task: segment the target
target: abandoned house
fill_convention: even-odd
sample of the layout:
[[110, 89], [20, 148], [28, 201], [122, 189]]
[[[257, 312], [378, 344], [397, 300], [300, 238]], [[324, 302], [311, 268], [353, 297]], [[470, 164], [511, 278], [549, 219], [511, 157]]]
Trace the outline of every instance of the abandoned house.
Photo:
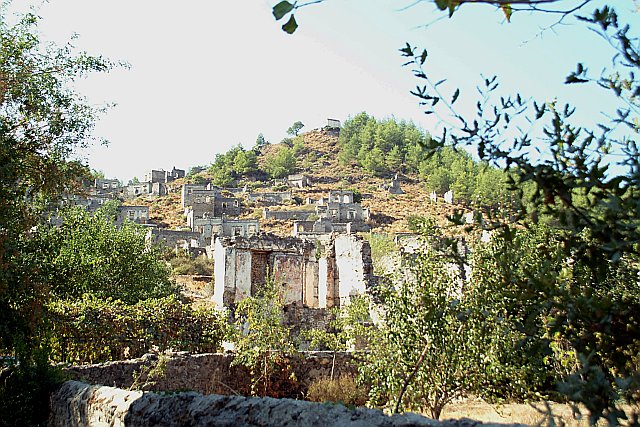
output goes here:
[[121, 224], [126, 220], [140, 224], [146, 224], [149, 219], [149, 206], [136, 206], [122, 205], [118, 207], [118, 211], [117, 218], [116, 222]]
[[316, 210], [271, 210], [268, 208], [263, 208], [263, 219], [268, 220], [272, 219], [277, 220], [287, 221], [292, 220], [308, 220], [312, 217], [317, 217], [317, 213]]
[[260, 230], [259, 221], [254, 219], [240, 220], [242, 219], [215, 218], [206, 215], [201, 218], [188, 218], [188, 224], [194, 232], [201, 233], [206, 243], [213, 236], [223, 236], [227, 237], [238, 236], [248, 237], [257, 234]]
[[289, 175], [287, 178], [287, 183], [290, 187], [299, 188], [304, 188], [310, 186], [310, 180], [306, 175], [300, 174], [296, 174], [294, 175]]
[[216, 192], [213, 196], [203, 196], [197, 195], [193, 197], [191, 203], [185, 209], [185, 214], [187, 217], [187, 224], [190, 228], [194, 224], [196, 219], [208, 217], [209, 218], [220, 218], [224, 216], [237, 216], [241, 214], [242, 210], [241, 199], [233, 197], [225, 197]]
[[398, 178], [398, 174], [396, 174], [390, 183], [384, 185], [384, 189], [388, 191], [391, 194], [404, 194], [404, 192], [401, 187], [400, 184], [400, 179]]
[[99, 194], [91, 194], [83, 196], [81, 195], [66, 195], [64, 198], [64, 204], [71, 206], [79, 206], [84, 208], [88, 211], [92, 213], [106, 204], [107, 202], [115, 200], [111, 194], [107, 193], [101, 193]]
[[250, 193], [246, 196], [249, 202], [259, 202], [266, 205], [274, 205], [281, 204], [288, 201], [292, 200], [292, 194], [290, 190], [286, 192], [266, 192]]
[[305, 240], [291, 237], [280, 237], [268, 234], [261, 234], [248, 237], [216, 237], [214, 243], [214, 301], [218, 307], [228, 307], [249, 296], [256, 295], [269, 276], [282, 287], [285, 304], [294, 304], [312, 308], [322, 308], [339, 307], [348, 304], [353, 296], [364, 294], [373, 280], [370, 244], [361, 237], [354, 235], [325, 235], [314, 241]]
[[308, 220], [306, 221], [294, 221], [292, 235], [295, 237], [313, 237], [317, 235], [322, 235], [336, 231], [333, 224], [329, 219], [325, 218], [320, 218], [315, 221]]
[[190, 231], [172, 230], [150, 227], [148, 231], [147, 230], [146, 241], [150, 244], [156, 244], [165, 246], [173, 250], [178, 249], [183, 249], [188, 250], [192, 248], [202, 248], [204, 244], [201, 233], [194, 232]]
[[338, 130], [341, 128], [341, 124], [340, 120], [328, 118], [327, 120], [327, 124], [325, 127], [325, 129], [330, 130]]
[[144, 174], [143, 182], [158, 183], [167, 183], [183, 177], [185, 176], [185, 171], [174, 167], [171, 171], [159, 170], [152, 170]]
[[157, 182], [142, 182], [144, 183], [131, 184], [125, 187], [123, 192], [123, 196], [127, 198], [133, 198], [141, 196], [163, 196], [167, 194], [167, 188], [165, 183]]
[[99, 178], [94, 180], [94, 184], [93, 187], [98, 190], [109, 191], [115, 190], [121, 187], [119, 180], [115, 179], [103, 179]]
[[220, 192], [217, 188], [213, 187], [209, 184], [184, 184], [181, 189], [181, 203], [183, 208], [190, 206], [195, 198], [205, 197], [207, 196], [212, 197], [216, 194]]

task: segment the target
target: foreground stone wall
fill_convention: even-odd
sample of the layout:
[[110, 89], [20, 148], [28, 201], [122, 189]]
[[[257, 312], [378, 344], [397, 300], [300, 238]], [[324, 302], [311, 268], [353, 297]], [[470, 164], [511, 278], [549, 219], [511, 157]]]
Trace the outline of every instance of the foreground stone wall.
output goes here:
[[[220, 394], [224, 395], [249, 394], [251, 385], [248, 370], [242, 366], [232, 366], [233, 354], [200, 354], [176, 353], [163, 356], [149, 354], [137, 359], [71, 367], [66, 369], [74, 379], [89, 383], [116, 387], [169, 392], [189, 390], [205, 394]], [[333, 352], [303, 352], [304, 357], [288, 357], [285, 362], [286, 375], [282, 378], [273, 378], [274, 388], [279, 381], [288, 381], [280, 389], [279, 397], [299, 397], [312, 381], [319, 378], [329, 378], [333, 369], [334, 378], [346, 374], [355, 374], [356, 370], [350, 353], [336, 353], [335, 362]], [[288, 379], [291, 373], [295, 374], [295, 380], [290, 383]]]
[[383, 426], [387, 427], [400, 426], [406, 427], [415, 426], [450, 427], [465, 426], [472, 427], [481, 423], [468, 420], [437, 422], [415, 414], [385, 416], [381, 411], [362, 408], [350, 410], [341, 405], [323, 404], [286, 399], [258, 398], [213, 395], [207, 396], [192, 392], [163, 395], [149, 392], [129, 391], [103, 386], [93, 386], [74, 381], [67, 381], [51, 398], [50, 427], [103, 426], [212, 426], [310, 426]]

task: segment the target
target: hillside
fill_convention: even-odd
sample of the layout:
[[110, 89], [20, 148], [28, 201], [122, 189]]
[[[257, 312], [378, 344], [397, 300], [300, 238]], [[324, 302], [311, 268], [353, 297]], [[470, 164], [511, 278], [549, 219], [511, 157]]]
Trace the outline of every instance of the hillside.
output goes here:
[[[347, 189], [356, 190], [362, 194], [362, 205], [370, 210], [372, 218], [370, 222], [373, 232], [388, 233], [409, 232], [407, 218], [412, 215], [427, 216], [434, 218], [439, 225], [447, 225], [447, 216], [463, 205], [430, 202], [429, 192], [416, 175], [401, 175], [401, 187], [405, 194], [391, 194], [382, 187], [392, 180], [373, 176], [354, 164], [346, 165], [339, 161], [338, 133], [318, 129], [300, 135], [304, 143], [297, 157], [297, 171], [310, 177], [313, 186], [302, 189], [292, 189], [293, 196], [303, 201], [307, 198], [318, 198], [326, 195], [331, 190]], [[175, 181], [168, 196], [156, 198], [138, 198], [133, 203], [149, 206], [151, 221], [161, 226], [176, 229], [186, 226], [180, 204], [180, 188], [183, 183], [193, 181], [194, 177]], [[291, 223], [264, 219], [261, 223], [262, 230], [282, 235], [291, 235]], [[268, 182], [246, 180], [235, 183], [239, 186], [247, 185], [253, 192], [281, 190], [277, 185], [274, 189]], [[262, 206], [245, 202], [242, 218], [262, 218]], [[270, 144], [263, 147], [257, 159], [258, 166], [264, 165], [266, 158], [278, 150], [284, 144]], [[291, 204], [270, 208], [276, 210], [304, 209], [304, 205], [299, 206]], [[197, 175], [197, 180], [204, 181], [212, 179], [210, 172], [206, 171]]]

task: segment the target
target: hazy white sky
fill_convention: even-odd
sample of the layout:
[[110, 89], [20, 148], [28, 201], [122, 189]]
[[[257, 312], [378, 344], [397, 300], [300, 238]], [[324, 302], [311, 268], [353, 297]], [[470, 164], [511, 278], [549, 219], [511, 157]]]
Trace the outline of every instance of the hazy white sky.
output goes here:
[[24, 11], [33, 6], [42, 18], [40, 28], [43, 39], [64, 43], [76, 32], [80, 37], [73, 43], [82, 50], [130, 63], [131, 69], [120, 69], [81, 81], [78, 89], [96, 104], [112, 102], [118, 103], [97, 125], [96, 134], [111, 141], [108, 147], [95, 147], [87, 153], [90, 166], [125, 181], [134, 176], [142, 176], [146, 170], [210, 164], [215, 155], [240, 142], [249, 149], [261, 131], [270, 142], [279, 142], [294, 121], [301, 120], [307, 130], [323, 126], [329, 117], [342, 120], [363, 110], [380, 118], [391, 116], [411, 120], [431, 131], [437, 124], [421, 112], [416, 99], [408, 93], [416, 84], [397, 51], [407, 41], [427, 48], [430, 53], [429, 70], [471, 93], [479, 80], [479, 73], [500, 75], [506, 87], [520, 88], [539, 99], [580, 96], [586, 117], [599, 114], [599, 100], [575, 94], [561, 83], [578, 60], [586, 63], [610, 59], [603, 41], [580, 25], [566, 25], [539, 35], [541, 27], [551, 22], [549, 17], [515, 15], [508, 25], [500, 12], [485, 6], [468, 6], [448, 20], [428, 1], [402, 11], [413, 0], [333, 0], [303, 9], [296, 14], [300, 27], [293, 36], [283, 33], [271, 14], [272, 0], [188, 0], [176, 2], [141, 0], [53, 0], [43, 3], [25, 0], [12, 2], [11, 10]]

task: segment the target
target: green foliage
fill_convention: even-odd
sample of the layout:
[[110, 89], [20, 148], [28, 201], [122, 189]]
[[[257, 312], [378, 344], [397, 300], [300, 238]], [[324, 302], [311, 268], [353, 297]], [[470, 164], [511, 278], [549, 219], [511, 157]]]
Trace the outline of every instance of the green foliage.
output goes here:
[[134, 304], [128, 304], [116, 299], [100, 298], [87, 293], [81, 299], [52, 301], [47, 307], [48, 326], [42, 332], [41, 341], [51, 348], [51, 360], [58, 362], [81, 363], [94, 363], [138, 357], [154, 349], [158, 351], [173, 350], [197, 353], [218, 351], [226, 331], [226, 319], [223, 314], [213, 309], [202, 308], [194, 309], [174, 296], [141, 300]]
[[300, 131], [304, 126], [304, 124], [300, 121], [295, 121], [287, 130], [287, 134], [291, 136], [298, 136], [298, 135]]
[[276, 152], [268, 156], [265, 161], [264, 168], [271, 178], [275, 178], [276, 179], [285, 177], [295, 171], [297, 164], [293, 149], [283, 145]]
[[455, 149], [449, 146], [444, 146], [421, 161], [419, 168], [421, 176], [424, 180], [428, 190], [441, 194], [452, 189], [455, 198], [461, 200], [472, 201], [481, 206], [497, 206], [501, 203], [504, 205], [509, 199], [509, 193], [507, 183], [507, 174], [502, 171], [483, 162], [475, 162], [467, 152]]
[[51, 393], [63, 382], [67, 379], [60, 369], [52, 367], [47, 361], [42, 360], [35, 364], [6, 367], [0, 367], [0, 424], [7, 427], [14, 426], [18, 427], [31, 426], [47, 426], [49, 417], [49, 402]]
[[269, 144], [264, 137], [265, 136], [261, 133], [257, 135], [256, 141], [254, 147], [254, 151], [259, 152], [264, 146]]
[[366, 388], [359, 386], [356, 382], [354, 377], [350, 375], [342, 375], [336, 379], [326, 378], [319, 379], [312, 381], [309, 386], [306, 398], [310, 401], [317, 402], [330, 402], [344, 405], [348, 407], [359, 407], [365, 405], [368, 397]]
[[221, 187], [229, 186], [234, 180], [239, 179], [257, 170], [257, 156], [255, 150], [245, 150], [241, 145], [237, 145], [225, 153], [217, 155], [209, 170], [213, 175], [213, 184]]
[[384, 272], [381, 266], [382, 260], [392, 254], [398, 251], [397, 247], [392, 236], [388, 234], [374, 233], [369, 233], [362, 236], [369, 242], [371, 250], [371, 256], [375, 273], [380, 274]]
[[[442, 114], [444, 108], [460, 126], [446, 129], [446, 136], [434, 141], [430, 149], [439, 149], [449, 142], [476, 150], [479, 158], [504, 169], [521, 208], [518, 219], [526, 225], [528, 219], [535, 223], [542, 217], [553, 218], [552, 224], [558, 227], [562, 244], [558, 246], [566, 265], [555, 275], [539, 277], [535, 270], [526, 270], [519, 286], [524, 290], [526, 285], [551, 310], [546, 321], [556, 348], [566, 348], [565, 353], [574, 352], [576, 356], [569, 365], [575, 371], [558, 384], [559, 391], [568, 398], [586, 406], [592, 424], [603, 418], [612, 425], [627, 419], [620, 407], [620, 401], [638, 402], [638, 317], [630, 313], [630, 307], [637, 307], [637, 300], [631, 296], [638, 288], [637, 267], [640, 226], [638, 212], [640, 161], [637, 144], [640, 83], [635, 75], [640, 68], [638, 39], [630, 26], [623, 23], [612, 5], [605, 5], [588, 16], [579, 16], [578, 20], [607, 40], [612, 49], [613, 61], [599, 76], [592, 76], [582, 62], [566, 78], [566, 84], [592, 85], [612, 96], [615, 107], [600, 120], [587, 127], [574, 124], [575, 107], [558, 101], [538, 101], [520, 93], [501, 94], [497, 77], [486, 78], [479, 87], [480, 97], [474, 118], [464, 117], [450, 107], [461, 93], [457, 88], [450, 103], [442, 99], [443, 87], [437, 89], [422, 67], [427, 57], [408, 45], [401, 51], [408, 57], [421, 84], [414, 93], [428, 109], [428, 113]], [[567, 16], [590, 2], [584, 2], [575, 9], [566, 11]], [[540, 131], [524, 132], [523, 127]], [[544, 155], [530, 156], [534, 150]], [[526, 292], [517, 298], [522, 303]], [[617, 277], [626, 277], [623, 284]]]
[[369, 309], [370, 301], [368, 297], [358, 297], [351, 300], [350, 304], [339, 309], [332, 309], [331, 313], [333, 317], [329, 323], [327, 329], [312, 329], [304, 332], [304, 338], [309, 341], [309, 348], [318, 350], [343, 351], [351, 350], [357, 344], [363, 344], [369, 339], [370, 335], [369, 327], [370, 323], [370, 318]]
[[40, 244], [40, 251], [37, 255], [37, 260], [42, 263], [53, 297], [63, 299], [78, 298], [87, 293], [97, 297], [118, 299], [130, 305], [147, 298], [158, 298], [177, 293], [177, 288], [169, 279], [169, 272], [157, 249], [149, 248], [145, 238], [145, 229], [127, 220], [119, 227], [114, 224], [115, 206], [106, 206], [91, 214], [80, 208], [73, 208], [63, 213], [61, 227], [42, 227], [33, 236]]
[[340, 148], [339, 159], [346, 164], [354, 163], [364, 168], [372, 174], [381, 176], [403, 170], [413, 172], [417, 171], [423, 150], [423, 146], [430, 139], [429, 135], [418, 128], [411, 122], [398, 122], [394, 119], [388, 119], [379, 121], [363, 112], [345, 121], [342, 127], [339, 140]]
[[[268, 279], [256, 296], [247, 297], [238, 304], [235, 313], [235, 321], [230, 332], [230, 339], [236, 345], [236, 354], [232, 364], [245, 366], [250, 370], [251, 380], [251, 391], [253, 395], [273, 395], [276, 390], [273, 389], [274, 376], [284, 371], [286, 375], [286, 363], [283, 355], [294, 353], [295, 347], [291, 341], [289, 329], [284, 325], [283, 298], [277, 285], [272, 279]], [[290, 380], [295, 383], [295, 376]]]
[[426, 149], [431, 143], [431, 136], [418, 128], [413, 123], [398, 122], [394, 119], [378, 120], [365, 113], [361, 113], [345, 121], [339, 138], [340, 148], [339, 159], [346, 164], [356, 163], [374, 176], [387, 176], [397, 172], [419, 173], [429, 191], [436, 191], [440, 195], [452, 189], [456, 199], [476, 203], [482, 206], [505, 206], [510, 196], [507, 184], [507, 174], [485, 162], [476, 162], [466, 151], [456, 150], [448, 145], [428, 154]]
[[363, 196], [360, 190], [356, 188], [349, 188], [348, 192], [349, 191], [351, 191], [353, 194], [353, 199], [354, 203], [361, 203], [363, 198]]
[[408, 264], [410, 278], [400, 278], [393, 283], [384, 282], [376, 293], [381, 303], [377, 308], [382, 318], [376, 329], [371, 329], [370, 347], [359, 367], [360, 378], [370, 385], [370, 403], [398, 410], [417, 410], [429, 413], [431, 417], [438, 419], [443, 408], [454, 399], [473, 391], [481, 379], [491, 371], [490, 367], [496, 356], [493, 352], [495, 340], [501, 339], [499, 323], [489, 323], [468, 314], [473, 307], [472, 301], [459, 289], [460, 279], [435, 251], [426, 248], [424, 253], [417, 254]]
[[306, 153], [306, 149], [303, 136], [295, 136], [297, 137], [293, 138], [293, 143], [292, 148], [294, 156], [299, 157]]
[[193, 257], [185, 255], [179, 255], [169, 259], [169, 262], [173, 270], [173, 275], [198, 275], [211, 276], [213, 273], [213, 261], [203, 256], [193, 258]]
[[101, 111], [88, 104], [83, 97], [71, 89], [75, 80], [95, 71], [107, 71], [114, 65], [105, 59], [74, 51], [70, 44], [61, 47], [41, 42], [37, 32], [38, 18], [32, 14], [23, 15], [14, 26], [10, 26], [5, 19], [5, 5], [0, 10], [0, 81], [0, 229], [0, 346], [4, 353], [14, 353], [26, 364], [37, 344], [31, 338], [41, 319], [42, 306], [48, 295], [48, 284], [45, 277], [39, 271], [44, 264], [38, 260], [39, 246], [31, 241], [30, 231], [42, 219], [41, 211], [65, 192], [73, 193], [80, 185], [81, 179], [89, 176], [88, 169], [70, 158], [75, 149], [86, 146], [91, 141], [95, 120]]

